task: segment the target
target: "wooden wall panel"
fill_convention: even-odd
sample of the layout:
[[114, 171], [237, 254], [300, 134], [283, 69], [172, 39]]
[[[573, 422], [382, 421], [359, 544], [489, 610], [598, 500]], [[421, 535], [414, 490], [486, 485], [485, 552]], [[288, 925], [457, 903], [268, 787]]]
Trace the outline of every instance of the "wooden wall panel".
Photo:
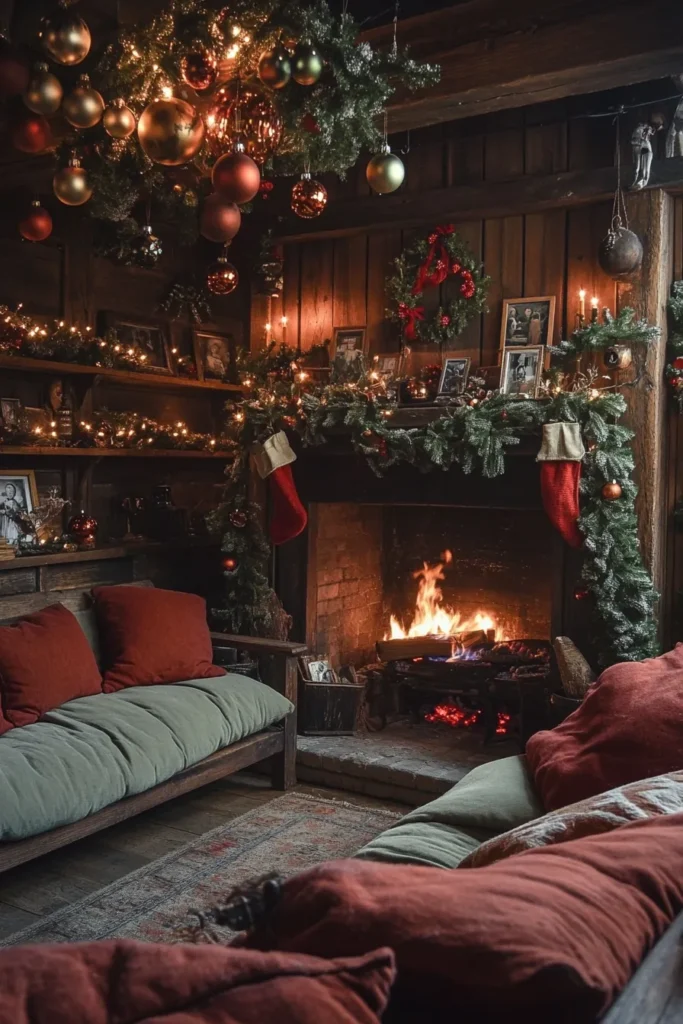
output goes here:
[[386, 293], [386, 279], [392, 273], [394, 259], [400, 255], [402, 238], [400, 230], [369, 235], [367, 257], [368, 261], [367, 272], [367, 308], [368, 340], [371, 352], [396, 352], [398, 347], [398, 327], [386, 319], [387, 298]]
[[328, 242], [322, 241], [303, 246], [301, 264], [301, 305], [299, 342], [302, 350], [307, 350], [312, 346], [332, 337], [333, 323], [334, 265], [334, 245]]
[[333, 327], [354, 326], [366, 325], [368, 312], [367, 303], [368, 253], [368, 238], [362, 235], [334, 240], [334, 283], [333, 306]]

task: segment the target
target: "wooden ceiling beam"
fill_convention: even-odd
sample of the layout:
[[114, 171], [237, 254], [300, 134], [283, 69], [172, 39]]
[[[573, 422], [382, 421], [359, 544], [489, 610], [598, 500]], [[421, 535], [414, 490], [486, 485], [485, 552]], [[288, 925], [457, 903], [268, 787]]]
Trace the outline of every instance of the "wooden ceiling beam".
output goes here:
[[[398, 92], [389, 106], [390, 130], [396, 132], [636, 83], [677, 74], [683, 67], [683, 7], [668, 0], [652, 0], [644, 10], [643, 3], [606, 1], [562, 0], [556, 4], [542, 4], [537, 0], [471, 0], [458, 6], [409, 19], [399, 24], [399, 40], [410, 44], [413, 56], [441, 64], [442, 78], [436, 87], [414, 94]], [[392, 29], [384, 27], [367, 32], [362, 36], [374, 45], [390, 46]]]

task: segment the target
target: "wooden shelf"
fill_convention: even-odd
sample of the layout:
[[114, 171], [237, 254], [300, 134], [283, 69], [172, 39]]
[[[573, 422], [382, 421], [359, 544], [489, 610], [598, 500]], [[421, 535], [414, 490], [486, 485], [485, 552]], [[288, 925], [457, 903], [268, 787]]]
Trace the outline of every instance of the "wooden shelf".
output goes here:
[[125, 544], [111, 545], [72, 552], [47, 553], [42, 555], [19, 556], [13, 559], [0, 560], [0, 573], [25, 568], [38, 568], [46, 566], [99, 561], [107, 561], [133, 557], [139, 553], [175, 551], [203, 550], [213, 546], [220, 548], [220, 541], [201, 540], [189, 541], [161, 542], [147, 541]]
[[188, 379], [168, 374], [149, 372], [138, 372], [23, 357], [0, 355], [0, 369], [34, 373], [51, 373], [57, 376], [62, 375], [102, 377], [115, 384], [172, 390], [192, 390], [241, 393], [242, 389], [239, 385], [210, 380], [202, 381]]
[[205, 451], [162, 449], [118, 449], [84, 448], [17, 446], [0, 446], [0, 457], [7, 456], [68, 458], [75, 457], [96, 459], [106, 457], [152, 458], [221, 459], [225, 460], [229, 458], [229, 452], [220, 450], [215, 452]]

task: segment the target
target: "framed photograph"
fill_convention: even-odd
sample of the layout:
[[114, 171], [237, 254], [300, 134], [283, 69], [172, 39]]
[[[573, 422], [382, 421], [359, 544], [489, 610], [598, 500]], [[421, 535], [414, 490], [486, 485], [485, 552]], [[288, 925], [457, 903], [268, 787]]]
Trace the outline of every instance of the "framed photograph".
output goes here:
[[117, 314], [106, 313], [103, 317], [106, 327], [115, 331], [122, 346], [137, 346], [147, 355], [146, 367], [150, 371], [169, 375], [173, 373], [167, 327], [163, 322], [147, 320], [135, 317], [128, 318]]
[[382, 377], [395, 377], [399, 375], [401, 358], [398, 354], [394, 355], [381, 355], [376, 357], [375, 364], [375, 368]]
[[34, 511], [38, 504], [38, 497], [35, 474], [32, 470], [0, 470], [0, 539], [9, 544], [16, 546], [23, 534], [16, 520], [16, 515]]
[[501, 336], [501, 348], [511, 347], [547, 345], [552, 344], [556, 303], [556, 296], [546, 296], [504, 300]]
[[21, 411], [21, 404], [20, 399], [10, 398], [0, 400], [0, 418], [4, 426], [9, 429], [15, 429], [19, 427]]
[[531, 398], [536, 397], [543, 367], [544, 355], [544, 349], [541, 345], [534, 347], [505, 347], [501, 372], [500, 389], [502, 393], [512, 395], [525, 395]]
[[335, 328], [334, 333], [332, 358], [336, 359], [342, 357], [346, 363], [351, 364], [360, 356], [364, 355], [366, 350], [366, 327], [356, 327], [354, 328]]
[[325, 682], [334, 682], [338, 681], [337, 673], [332, 668], [329, 656], [317, 654], [304, 656], [299, 659], [302, 676], [309, 681], [322, 683]]
[[471, 361], [469, 358], [446, 358], [444, 363], [439, 385], [438, 392], [438, 397], [456, 396], [462, 394], [465, 389], [470, 369]]
[[26, 406], [21, 409], [19, 423], [21, 429], [30, 433], [50, 435], [54, 429], [50, 424], [54, 423], [48, 411], [45, 407], [32, 407]]
[[195, 358], [199, 380], [212, 380], [229, 381], [236, 378], [236, 360], [235, 341], [233, 335], [222, 335], [216, 332], [202, 331], [194, 331], [194, 340]]

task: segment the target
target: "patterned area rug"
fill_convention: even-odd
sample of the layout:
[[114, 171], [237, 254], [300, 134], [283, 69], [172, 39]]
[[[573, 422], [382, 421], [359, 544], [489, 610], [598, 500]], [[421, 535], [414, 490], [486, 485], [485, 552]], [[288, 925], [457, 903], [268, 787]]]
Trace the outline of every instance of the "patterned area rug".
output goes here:
[[192, 910], [206, 910], [223, 901], [230, 889], [270, 872], [290, 876], [325, 860], [347, 857], [401, 818], [397, 813], [294, 793], [286, 794], [202, 836], [186, 846], [130, 874], [107, 887], [5, 939], [0, 945], [86, 941], [120, 937], [145, 941], [170, 943], [187, 940], [186, 927], [193, 921]]

